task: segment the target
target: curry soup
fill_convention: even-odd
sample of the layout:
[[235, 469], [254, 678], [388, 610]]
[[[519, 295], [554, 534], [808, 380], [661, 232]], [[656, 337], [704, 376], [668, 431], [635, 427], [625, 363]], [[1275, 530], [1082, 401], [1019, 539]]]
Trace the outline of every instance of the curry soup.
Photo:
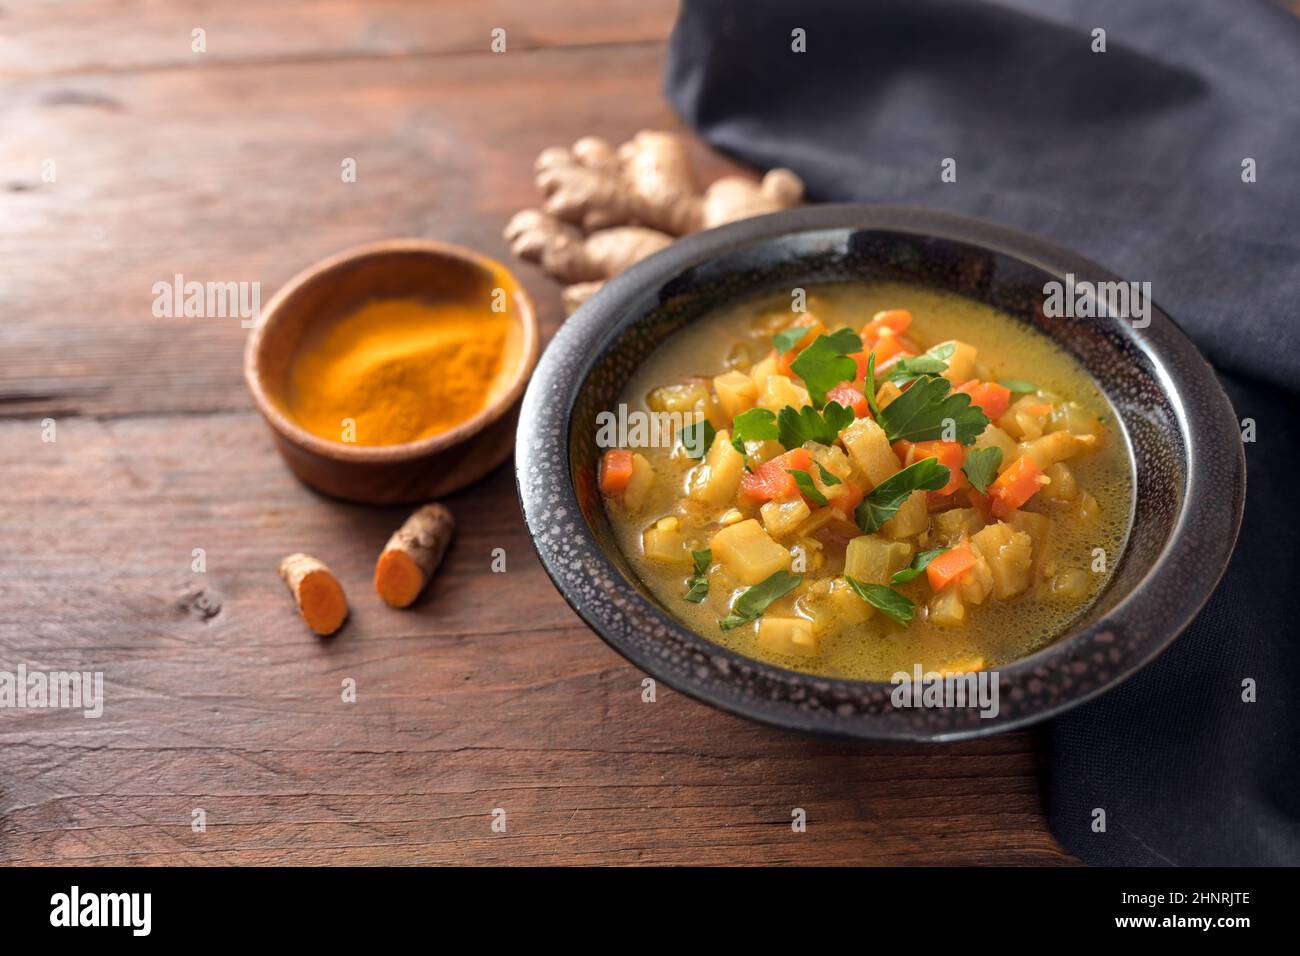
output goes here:
[[746, 656], [798, 671], [853, 679], [888, 680], [896, 671], [968, 671], [997, 666], [1031, 653], [1060, 635], [1101, 592], [1125, 544], [1133, 495], [1129, 457], [1112, 409], [1085, 372], [1048, 339], [981, 304], [909, 285], [842, 283], [810, 287], [805, 311], [794, 312], [787, 294], [739, 304], [697, 322], [661, 345], [633, 376], [622, 397], [629, 421], [654, 418], [664, 437], [649, 444], [633, 428], [600, 462], [600, 484], [619, 544], [635, 571], [666, 608], [697, 633]]

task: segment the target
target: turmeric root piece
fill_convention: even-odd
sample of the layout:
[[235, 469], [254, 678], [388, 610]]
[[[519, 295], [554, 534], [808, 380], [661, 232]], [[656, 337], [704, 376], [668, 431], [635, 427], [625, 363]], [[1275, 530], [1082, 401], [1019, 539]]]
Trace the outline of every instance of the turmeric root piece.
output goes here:
[[337, 631], [347, 617], [348, 609], [344, 593], [336, 578], [323, 562], [307, 554], [295, 553], [283, 558], [279, 566], [279, 574], [291, 591], [301, 615], [310, 628], [319, 635], [328, 636]]
[[433, 503], [422, 507], [412, 514], [398, 531], [392, 535], [377, 561], [374, 580], [376, 591], [388, 605], [398, 608], [407, 607], [417, 598], [440, 565], [454, 531], [454, 517], [444, 505]]

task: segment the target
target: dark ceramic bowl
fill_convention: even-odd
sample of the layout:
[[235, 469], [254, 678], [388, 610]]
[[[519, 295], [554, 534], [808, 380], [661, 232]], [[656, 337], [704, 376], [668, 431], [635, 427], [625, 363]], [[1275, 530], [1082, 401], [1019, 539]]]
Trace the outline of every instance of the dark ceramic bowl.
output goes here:
[[[1168, 315], [1153, 305], [1150, 326], [1141, 330], [1119, 319], [1048, 318], [1042, 312], [1044, 282], [1073, 273], [1077, 279], [1115, 282], [1118, 278], [1072, 252], [999, 225], [912, 208], [845, 205], [802, 208], [748, 220], [683, 239], [611, 281], [564, 325], [545, 352], [524, 399], [517, 440], [517, 478], [525, 518], [547, 572], [570, 605], [606, 642], [640, 668], [684, 693], [729, 711], [782, 727], [854, 737], [942, 740], [976, 736], [1032, 723], [1076, 705], [1123, 681], [1180, 635], [1213, 590], [1232, 553], [1244, 502], [1245, 466], [1235, 413], [1206, 361]], [[1087, 369], [1118, 411], [1134, 460], [1136, 497], [1131, 537], [1108, 586], [1066, 633], [1036, 653], [999, 669], [999, 713], [982, 719], [975, 708], [903, 709], [892, 706], [890, 684], [816, 677], [772, 666], [723, 649], [681, 625], [643, 586], [616, 546], [596, 485], [595, 415], [614, 406], [632, 370], [665, 338], [719, 306], [766, 291], [826, 280], [903, 280], [956, 293], [1000, 309], [1016, 321], [1048, 334]]]

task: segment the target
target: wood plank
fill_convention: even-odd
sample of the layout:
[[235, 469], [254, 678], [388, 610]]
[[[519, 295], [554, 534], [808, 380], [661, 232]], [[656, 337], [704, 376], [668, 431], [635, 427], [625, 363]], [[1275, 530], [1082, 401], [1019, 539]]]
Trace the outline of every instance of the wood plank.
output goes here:
[[[601, 643], [559, 599], [540, 568], [516, 509], [509, 468], [451, 499], [461, 530], [432, 589], [408, 612], [385, 608], [368, 586], [374, 557], [401, 514], [322, 499], [293, 480], [278, 460], [261, 421], [247, 412], [199, 416], [75, 417], [59, 421], [56, 443], [45, 444], [34, 421], [0, 421], [6, 491], [0, 502], [0, 668], [103, 670], [106, 704], [99, 720], [66, 710], [0, 710], [0, 863], [166, 863], [1066, 863], [1042, 820], [1030, 734], [946, 746], [884, 746], [815, 740], [752, 725], [660, 687], [654, 704], [641, 701], [641, 674]], [[274, 569], [279, 556], [302, 548], [331, 563], [349, 592], [353, 617], [335, 639], [322, 641], [304, 630]], [[809, 814], [807, 833], [791, 832], [791, 811], [800, 806]], [[491, 550], [506, 549], [507, 572], [490, 572]], [[206, 549], [207, 573], [191, 573], [191, 552]], [[490, 813], [506, 810], [507, 833], [492, 833]], [[345, 677], [357, 681], [357, 703], [340, 699]], [[191, 831], [192, 811], [207, 811], [207, 832]]]
[[[250, 65], [241, 69], [117, 74], [86, 79], [42, 78], [11, 83], [0, 103], [0, 313], [19, 320], [0, 323], [0, 415], [190, 413], [248, 407], [240, 371], [245, 332], [236, 320], [154, 318], [152, 286], [179, 273], [195, 281], [260, 281], [263, 302], [298, 269], [351, 244], [413, 234], [463, 243], [508, 260], [500, 230], [513, 212], [536, 202], [530, 168], [540, 149], [593, 132], [620, 141], [642, 127], [674, 128], [675, 120], [659, 95], [662, 48], [632, 45], [442, 58]], [[561, 320], [556, 286], [530, 266], [518, 272], [538, 302], [548, 332]], [[704, 176], [711, 178], [734, 167], [697, 144], [694, 151]], [[346, 156], [357, 160], [358, 182], [342, 183], [339, 166]], [[56, 183], [41, 182], [43, 159], [55, 160]]]
[[[668, 0], [603, 0], [598, 4], [560, 3], [539, 4], [530, 0], [339, 0], [262, 0], [249, 4], [208, 3], [201, 0], [43, 0], [25, 0], [4, 8], [4, 31], [0, 35], [0, 75], [62, 74], [168, 68], [201, 69], [260, 61], [412, 56], [488, 51], [494, 28], [506, 30], [506, 53], [551, 46], [662, 41], [671, 27], [676, 5]], [[202, 28], [204, 52], [193, 50], [193, 30]]]

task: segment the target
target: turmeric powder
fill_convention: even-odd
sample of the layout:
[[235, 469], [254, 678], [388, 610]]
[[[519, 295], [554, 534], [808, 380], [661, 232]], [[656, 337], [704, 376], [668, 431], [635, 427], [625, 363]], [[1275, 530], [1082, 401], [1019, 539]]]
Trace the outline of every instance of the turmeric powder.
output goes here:
[[303, 344], [291, 368], [286, 410], [306, 430], [325, 439], [368, 445], [389, 445], [425, 439], [451, 429], [476, 415], [491, 398], [511, 342], [512, 324], [507, 315], [466, 303], [447, 302], [432, 304], [413, 299], [384, 299], [371, 302], [329, 326]]

